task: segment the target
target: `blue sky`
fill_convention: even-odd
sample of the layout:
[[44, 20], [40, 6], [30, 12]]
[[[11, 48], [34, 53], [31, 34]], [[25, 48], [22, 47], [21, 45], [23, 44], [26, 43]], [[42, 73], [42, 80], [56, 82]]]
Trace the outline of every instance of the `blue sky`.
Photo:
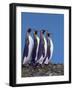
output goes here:
[[62, 14], [52, 14], [46, 13], [48, 14], [42, 13], [30, 13], [22, 12], [21, 15], [21, 26], [22, 24], [21, 31], [22, 29], [21, 34], [21, 40], [22, 38], [21, 43], [22, 44], [21, 47], [22, 45], [21, 52], [23, 53], [25, 42], [25, 40], [26, 32], [29, 27], [33, 29], [34, 30], [35, 29], [39, 31], [39, 30], [44, 29], [51, 33], [52, 33], [51, 36], [52, 39], [54, 44], [54, 50], [52, 60], [53, 63], [64, 63], [64, 15]]

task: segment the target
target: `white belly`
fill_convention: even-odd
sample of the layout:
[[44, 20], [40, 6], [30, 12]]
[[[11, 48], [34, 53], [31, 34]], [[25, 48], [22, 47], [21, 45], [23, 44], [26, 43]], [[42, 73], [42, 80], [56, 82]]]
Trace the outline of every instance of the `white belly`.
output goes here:
[[47, 38], [50, 40], [50, 46], [51, 44], [50, 51], [50, 55], [49, 60], [47, 56], [46, 59], [44, 63], [44, 64], [48, 64], [52, 58], [53, 52], [53, 43], [51, 38]]
[[39, 41], [40, 41], [38, 36], [36, 37], [37, 39], [37, 43], [38, 41], [36, 53], [35, 61], [37, 61], [38, 52], [39, 48]]
[[31, 56], [34, 44], [34, 42], [31, 36], [29, 34], [29, 43], [28, 52], [28, 56], [26, 57], [24, 57], [23, 64], [25, 64], [30, 63], [30, 62], [32, 58]]
[[44, 59], [45, 59], [47, 52], [47, 42], [44, 36], [44, 42], [45, 42], [44, 46], [45, 50], [45, 56], [43, 58], [43, 54], [38, 61], [39, 64], [42, 64]]
[[31, 36], [29, 36], [29, 48], [28, 57], [26, 57], [30, 60], [31, 60], [31, 56], [34, 44], [34, 42]]
[[44, 36], [45, 46], [44, 44], [45, 48], [45, 57], [47, 54], [47, 42], [45, 37]]
[[50, 48], [50, 52], [51, 52], [49, 60], [53, 59], [52, 58], [53, 52], [53, 47], [54, 49], [53, 44], [51, 37], [50, 39], [49, 37], [51, 47]]

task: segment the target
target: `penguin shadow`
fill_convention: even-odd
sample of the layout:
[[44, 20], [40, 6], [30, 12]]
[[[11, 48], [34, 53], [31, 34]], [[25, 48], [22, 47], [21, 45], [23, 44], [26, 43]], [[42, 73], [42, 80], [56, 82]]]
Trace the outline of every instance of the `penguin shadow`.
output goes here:
[[9, 86], [9, 83], [7, 82], [6, 81], [5, 85]]

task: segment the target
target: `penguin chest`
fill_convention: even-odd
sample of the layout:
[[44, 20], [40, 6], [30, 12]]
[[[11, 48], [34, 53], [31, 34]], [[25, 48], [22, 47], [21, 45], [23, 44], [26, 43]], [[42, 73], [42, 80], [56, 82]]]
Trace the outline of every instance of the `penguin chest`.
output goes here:
[[51, 38], [48, 38], [49, 42], [48, 43], [48, 51], [47, 51], [49, 59], [51, 59], [53, 54], [53, 43]]
[[37, 43], [36, 53], [35, 62], [37, 59], [39, 48], [39, 37], [38, 36], [36, 37]]
[[29, 43], [28, 50], [28, 54], [27, 59], [30, 60], [31, 60], [31, 56], [34, 44], [34, 42], [31, 36], [29, 36]]
[[[43, 50], [42, 51], [43, 53], [41, 55], [39, 60], [37, 61], [41, 64], [42, 64], [44, 59], [45, 59], [47, 52], [47, 43], [45, 37], [44, 39]], [[44, 56], [43, 54], [44, 52]], [[41, 48], [41, 47], [40, 46], [40, 48]]]
[[44, 39], [44, 45], [45, 53], [45, 57], [47, 54], [47, 42], [45, 36]]

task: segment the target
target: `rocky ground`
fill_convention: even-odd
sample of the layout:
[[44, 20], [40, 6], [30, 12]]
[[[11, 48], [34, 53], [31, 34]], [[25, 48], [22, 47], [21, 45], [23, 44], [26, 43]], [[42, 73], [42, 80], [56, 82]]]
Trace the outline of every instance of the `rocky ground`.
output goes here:
[[29, 77], [42, 76], [55, 76], [64, 75], [64, 65], [62, 64], [54, 64], [50, 63], [47, 65], [41, 65], [43, 66], [38, 65], [35, 67], [34, 67], [30, 65], [22, 66], [22, 77]]

